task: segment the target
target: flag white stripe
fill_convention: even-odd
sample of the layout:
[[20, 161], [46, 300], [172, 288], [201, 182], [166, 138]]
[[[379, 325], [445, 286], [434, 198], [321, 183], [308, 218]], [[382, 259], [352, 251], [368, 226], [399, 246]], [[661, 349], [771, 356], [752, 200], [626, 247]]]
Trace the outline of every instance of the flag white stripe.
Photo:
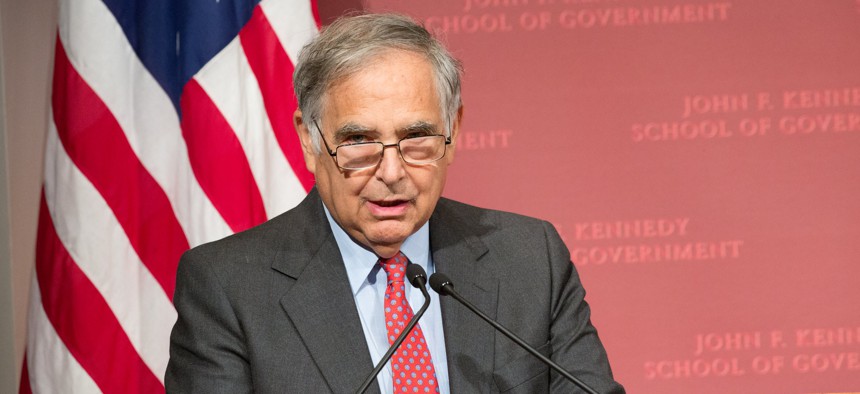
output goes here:
[[262, 0], [260, 6], [291, 61], [295, 64], [299, 54], [304, 45], [319, 33], [312, 12], [310, 0], [285, 0], [281, 1], [269, 0]]
[[[205, 68], [198, 73], [195, 79], [221, 112], [225, 119], [236, 135], [245, 153], [262, 196], [267, 215], [270, 218], [295, 206], [304, 198], [305, 194], [303, 187], [280, 149], [267, 114], [258, 82], [246, 58], [238, 36], [210, 61]], [[224, 78], [225, 74], [234, 77]]]
[[166, 194], [191, 247], [232, 234], [230, 228], [206, 196], [193, 174], [177, 113], [169, 97], [136, 56], [121, 27], [104, 3], [98, 0], [78, 0], [60, 2], [60, 36], [72, 65], [110, 110], [125, 133], [127, 139], [138, 158]]
[[60, 143], [55, 124], [50, 121], [46, 144], [45, 183], [45, 197], [56, 233], [74, 261], [96, 288], [109, 306], [133, 346], [156, 377], [162, 380], [167, 366], [170, 330], [177, 317], [175, 309], [159, 284], [143, 264], [129, 242], [127, 236], [105, 201], [95, 188], [73, 163]]
[[59, 337], [44, 311], [41, 301], [40, 287], [34, 274], [31, 286], [28, 319], [27, 365], [32, 393], [99, 393], [100, 389], [87, 373], [70, 353], [64, 343]]
[[[170, 98], [137, 57], [117, 20], [101, 0], [60, 0], [59, 39], [73, 67], [107, 107], [122, 129], [135, 155], [163, 190], [191, 247], [228, 235], [233, 232], [203, 191], [192, 170], [178, 116]], [[56, 126], [51, 120], [47, 136], [44, 194], [54, 231], [70, 256], [108, 305], [134, 349], [158, 380], [162, 381], [169, 357], [169, 335], [177, 316], [168, 296], [140, 259], [105, 199], [68, 156], [59, 138]], [[266, 112], [259, 86], [237, 38], [198, 73], [198, 81], [236, 133], [260, 190], [268, 217], [274, 216], [294, 206], [305, 197], [304, 189], [281, 151]], [[47, 317], [40, 298], [38, 277], [34, 274], [28, 324], [28, 369], [34, 393], [74, 392], [99, 393], [99, 387], [69, 351]], [[308, 0], [264, 0], [261, 5], [287, 54], [294, 62], [303, 44], [318, 33]]]

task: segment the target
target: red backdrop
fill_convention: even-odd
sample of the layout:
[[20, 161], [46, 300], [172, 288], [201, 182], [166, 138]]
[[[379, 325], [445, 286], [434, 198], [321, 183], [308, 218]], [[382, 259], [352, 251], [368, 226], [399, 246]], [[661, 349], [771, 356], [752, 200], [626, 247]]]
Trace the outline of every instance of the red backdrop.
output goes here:
[[564, 237], [585, 282], [593, 314], [618, 379], [633, 393], [744, 392], [804, 393], [860, 391], [860, 159], [860, 1], [771, 0], [767, 1], [595, 0], [370, 0], [364, 5], [371, 11], [393, 10], [410, 14], [439, 32], [466, 68], [464, 87], [465, 121], [445, 195], [470, 203], [544, 218], [554, 223]]

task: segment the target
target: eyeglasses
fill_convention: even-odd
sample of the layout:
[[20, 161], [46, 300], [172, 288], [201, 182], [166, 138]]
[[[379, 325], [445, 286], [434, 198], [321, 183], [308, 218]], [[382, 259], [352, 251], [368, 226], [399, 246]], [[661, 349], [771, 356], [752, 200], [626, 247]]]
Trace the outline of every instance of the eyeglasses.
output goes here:
[[385, 148], [397, 146], [400, 156], [406, 163], [414, 165], [425, 165], [439, 160], [445, 156], [447, 146], [451, 143], [451, 139], [443, 135], [430, 135], [414, 137], [406, 137], [393, 144], [384, 144], [380, 142], [363, 142], [338, 145], [333, 152], [328, 145], [315, 118], [314, 124], [321, 137], [329, 155], [335, 158], [335, 161], [339, 168], [346, 170], [358, 170], [376, 166], [381, 162]]

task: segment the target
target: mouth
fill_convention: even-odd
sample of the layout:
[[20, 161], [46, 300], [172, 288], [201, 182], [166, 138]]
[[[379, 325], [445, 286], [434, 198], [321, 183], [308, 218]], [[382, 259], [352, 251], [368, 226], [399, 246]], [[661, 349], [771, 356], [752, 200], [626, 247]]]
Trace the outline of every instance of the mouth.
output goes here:
[[382, 207], [391, 207], [406, 203], [406, 201], [404, 200], [393, 200], [389, 201], [370, 201], [373, 203]]
[[372, 215], [379, 219], [394, 218], [404, 215], [410, 204], [410, 200], [368, 200], [366, 204]]

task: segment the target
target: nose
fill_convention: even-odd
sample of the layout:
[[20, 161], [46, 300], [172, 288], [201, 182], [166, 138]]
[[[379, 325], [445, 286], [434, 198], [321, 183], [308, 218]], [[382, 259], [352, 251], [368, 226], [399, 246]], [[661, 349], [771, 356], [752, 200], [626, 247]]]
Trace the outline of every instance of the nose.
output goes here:
[[405, 174], [405, 163], [401, 158], [396, 144], [384, 146], [381, 160], [376, 170], [376, 177], [386, 184], [390, 185], [399, 181]]

